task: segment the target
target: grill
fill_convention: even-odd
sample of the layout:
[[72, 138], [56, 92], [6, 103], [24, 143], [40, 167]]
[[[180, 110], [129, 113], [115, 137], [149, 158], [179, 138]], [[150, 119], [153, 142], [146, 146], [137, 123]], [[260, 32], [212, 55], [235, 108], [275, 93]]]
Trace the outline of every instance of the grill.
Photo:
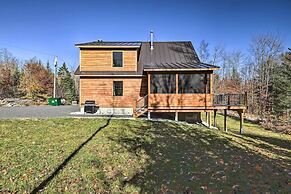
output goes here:
[[86, 100], [85, 103], [84, 107], [84, 111], [85, 113], [89, 113], [93, 114], [97, 112], [97, 109], [100, 107], [97, 107], [94, 100]]

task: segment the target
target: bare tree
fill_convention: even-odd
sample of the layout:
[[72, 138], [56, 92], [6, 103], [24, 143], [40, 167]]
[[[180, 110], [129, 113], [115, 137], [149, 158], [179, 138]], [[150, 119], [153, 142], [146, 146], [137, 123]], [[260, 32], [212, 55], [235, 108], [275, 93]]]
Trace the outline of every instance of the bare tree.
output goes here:
[[210, 55], [208, 45], [209, 47], [209, 43], [208, 43], [204, 40], [203, 39], [200, 43], [198, 53], [199, 53], [199, 57], [201, 62], [208, 63], [209, 61], [209, 59]]
[[18, 95], [18, 90], [19, 80], [20, 74], [18, 65], [19, 63], [18, 61], [8, 50], [4, 49], [0, 49], [0, 97], [14, 97]]
[[254, 65], [254, 73], [255, 73], [254, 77], [256, 84], [256, 89], [255, 93], [258, 99], [258, 103], [260, 103], [258, 113], [265, 117], [270, 108], [269, 105], [270, 104], [269, 100], [270, 92], [269, 90], [271, 74], [273, 69], [275, 65], [279, 63], [280, 59], [280, 55], [284, 48], [282, 39], [279, 35], [267, 34], [260, 34], [262, 35], [255, 36], [252, 40], [250, 46], [250, 53], [251, 59]]

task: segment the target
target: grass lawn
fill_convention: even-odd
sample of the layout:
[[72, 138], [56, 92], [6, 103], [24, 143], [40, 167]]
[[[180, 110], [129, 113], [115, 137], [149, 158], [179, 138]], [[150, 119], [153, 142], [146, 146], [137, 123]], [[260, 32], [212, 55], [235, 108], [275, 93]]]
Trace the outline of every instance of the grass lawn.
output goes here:
[[[139, 120], [93, 119], [63, 119], [31, 120], [0, 120], [0, 192], [30, 192], [45, 180], [45, 187], [42, 191], [46, 193], [65, 192], [70, 193], [74, 192], [119, 193], [166, 193], [194, 191], [196, 193], [229, 193], [233, 192], [244, 193], [269, 193], [279, 192], [286, 193], [291, 192], [291, 167], [291, 136], [278, 134], [264, 130], [256, 124], [245, 123], [245, 135], [238, 135], [239, 122], [228, 117], [229, 132], [218, 131], [197, 125], [178, 124], [173, 122], [163, 122]], [[88, 140], [98, 128], [107, 125], [94, 136]], [[218, 116], [218, 126], [222, 127], [222, 116]], [[53, 176], [52, 173], [59, 168]], [[70, 159], [66, 160], [70, 155]]]

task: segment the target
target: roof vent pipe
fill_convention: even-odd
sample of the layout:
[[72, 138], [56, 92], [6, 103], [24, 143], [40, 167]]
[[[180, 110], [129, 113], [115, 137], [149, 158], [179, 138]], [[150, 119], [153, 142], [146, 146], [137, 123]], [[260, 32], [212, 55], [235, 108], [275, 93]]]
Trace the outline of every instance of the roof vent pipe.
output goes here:
[[154, 49], [153, 40], [153, 34], [154, 36], [152, 29], [150, 32], [150, 50], [152, 51]]

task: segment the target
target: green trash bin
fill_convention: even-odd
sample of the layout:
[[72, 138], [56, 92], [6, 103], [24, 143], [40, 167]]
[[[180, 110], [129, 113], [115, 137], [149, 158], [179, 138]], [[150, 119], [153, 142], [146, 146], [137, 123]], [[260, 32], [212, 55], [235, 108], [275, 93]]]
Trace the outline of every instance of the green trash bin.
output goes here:
[[49, 98], [48, 100], [48, 104], [54, 106], [60, 106], [61, 104], [61, 98]]

